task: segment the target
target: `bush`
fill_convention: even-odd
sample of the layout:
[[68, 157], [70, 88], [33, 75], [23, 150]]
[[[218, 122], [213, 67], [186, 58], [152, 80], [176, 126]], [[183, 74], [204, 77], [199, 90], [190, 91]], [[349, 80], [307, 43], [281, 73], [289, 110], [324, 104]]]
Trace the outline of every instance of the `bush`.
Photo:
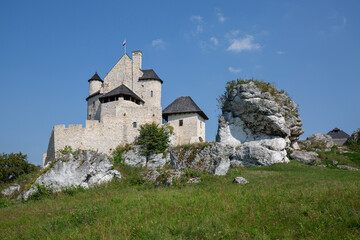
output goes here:
[[137, 143], [142, 146], [141, 150], [144, 155], [149, 156], [151, 152], [160, 153], [164, 153], [169, 144], [169, 132], [164, 128], [155, 123], [150, 123], [152, 124], [145, 124], [141, 126], [139, 130], [140, 134], [137, 140]]
[[6, 183], [10, 182], [15, 179], [21, 175], [30, 173], [36, 170], [36, 166], [32, 164], [27, 161], [27, 157], [26, 153], [24, 156], [21, 152], [19, 153], [14, 153], [6, 154], [4, 153], [0, 155], [0, 183]]
[[118, 145], [112, 153], [112, 162], [117, 165], [122, 163], [123, 162], [122, 157], [123, 152], [128, 151], [132, 149], [132, 146], [130, 144], [126, 144], [124, 145]]
[[51, 195], [53, 191], [53, 188], [50, 186], [43, 185], [37, 184], [35, 184], [36, 189], [37, 188], [36, 192], [31, 195], [28, 199], [29, 200], [39, 200], [45, 197], [47, 197]]

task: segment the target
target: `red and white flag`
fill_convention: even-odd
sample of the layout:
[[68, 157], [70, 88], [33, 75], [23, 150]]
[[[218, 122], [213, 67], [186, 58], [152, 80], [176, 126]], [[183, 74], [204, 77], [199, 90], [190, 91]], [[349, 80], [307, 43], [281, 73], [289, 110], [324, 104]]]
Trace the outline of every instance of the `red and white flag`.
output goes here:
[[126, 44], [126, 40], [123, 41], [123, 46], [127, 45]]

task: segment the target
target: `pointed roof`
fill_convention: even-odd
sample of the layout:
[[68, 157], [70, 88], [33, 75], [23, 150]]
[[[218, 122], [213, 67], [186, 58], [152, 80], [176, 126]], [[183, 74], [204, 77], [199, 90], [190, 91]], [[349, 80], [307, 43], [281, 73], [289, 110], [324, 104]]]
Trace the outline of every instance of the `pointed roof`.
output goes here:
[[138, 80], [157, 80], [161, 82], [162, 84], [163, 82], [154, 71], [153, 69], [148, 69], [146, 70], [140, 70], [143, 72], [143, 76], [138, 78], [140, 79]]
[[98, 99], [104, 99], [102, 98], [117, 96], [124, 95], [133, 97], [133, 98], [142, 102], [145, 102], [131, 90], [128, 87], [123, 84], [118, 87], [105, 94]]
[[191, 113], [197, 113], [201, 116], [206, 120], [208, 120], [208, 118], [204, 112], [200, 109], [192, 99], [190, 96], [183, 96], [178, 98], [169, 105], [163, 110], [163, 117], [166, 121], [168, 116], [172, 114]]
[[97, 73], [96, 71], [95, 73], [88, 81], [88, 82], [96, 80], [96, 81], [100, 81], [103, 82], [103, 81]]
[[328, 132], [327, 135], [330, 135], [333, 139], [340, 138], [347, 138], [350, 136], [347, 133], [337, 128], [334, 128], [334, 129]]

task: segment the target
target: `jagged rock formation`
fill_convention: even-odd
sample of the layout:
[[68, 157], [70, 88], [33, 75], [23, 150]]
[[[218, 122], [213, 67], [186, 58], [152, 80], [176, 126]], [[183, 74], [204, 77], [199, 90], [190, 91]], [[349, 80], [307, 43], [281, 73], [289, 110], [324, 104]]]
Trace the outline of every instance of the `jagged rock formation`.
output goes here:
[[288, 162], [286, 148], [295, 144], [299, 137], [303, 132], [301, 120], [298, 115], [298, 105], [286, 95], [269, 84], [251, 80], [232, 85], [223, 96], [222, 116], [219, 117], [219, 124], [217, 136], [217, 141], [224, 145], [228, 145], [236, 147], [233, 157], [246, 165], [269, 165], [275, 163]]
[[[303, 133], [301, 120], [297, 115], [298, 108], [297, 104], [284, 94], [277, 90], [269, 84], [261, 83], [254, 81], [244, 83], [233, 86], [225, 95], [224, 104], [222, 108], [222, 115], [219, 119], [219, 125], [217, 137], [217, 141], [225, 144], [236, 145], [247, 142], [268, 139], [279, 138], [284, 138], [287, 143], [298, 141], [300, 135]], [[264, 85], [268, 87], [268, 89], [259, 88]]]
[[113, 179], [121, 180], [121, 173], [113, 169], [113, 165], [107, 155], [101, 154], [91, 151], [82, 151], [75, 154], [69, 153], [63, 155], [54, 162], [45, 167], [43, 174], [39, 176], [29, 190], [22, 194], [21, 198], [26, 199], [37, 191], [36, 184], [52, 187], [53, 191], [61, 191], [63, 187], [80, 186], [86, 188], [88, 188], [94, 185], [111, 181]]
[[331, 136], [325, 134], [319, 133], [317, 133], [310, 136], [308, 136], [306, 140], [300, 140], [297, 142], [298, 148], [298, 150], [303, 150], [322, 151], [330, 151], [333, 146], [335, 145], [333, 140]]
[[356, 143], [360, 143], [360, 132], [359, 130], [351, 134], [351, 136], [346, 140], [345, 145], [348, 145], [352, 142]]
[[2, 190], [1, 193], [2, 195], [9, 196], [13, 195], [15, 193], [20, 190], [21, 186], [18, 184], [14, 184], [10, 186], [9, 187]]

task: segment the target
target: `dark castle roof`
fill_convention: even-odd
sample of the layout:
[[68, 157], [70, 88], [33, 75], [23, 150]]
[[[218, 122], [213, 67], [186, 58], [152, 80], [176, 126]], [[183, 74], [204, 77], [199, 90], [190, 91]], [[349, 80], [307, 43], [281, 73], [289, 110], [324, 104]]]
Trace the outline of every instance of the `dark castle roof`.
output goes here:
[[167, 120], [168, 116], [172, 114], [191, 113], [197, 113], [201, 116], [206, 120], [208, 120], [208, 118], [204, 112], [200, 109], [192, 99], [191, 97], [187, 96], [183, 96], [178, 98], [169, 105], [163, 110], [163, 114], [162, 114], [164, 119]]
[[154, 71], [153, 69], [148, 69], [146, 70], [142, 70], [143, 74], [143, 76], [138, 79], [141, 80], [157, 80], [161, 82], [162, 84], [163, 82]]
[[328, 132], [327, 135], [330, 135], [333, 139], [340, 138], [348, 138], [349, 136], [348, 134], [341, 130], [337, 128], [334, 128], [334, 129]]
[[108, 97], [121, 96], [121, 95], [130, 96], [139, 101], [144, 102], [144, 101], [131, 90], [123, 84], [118, 87], [107, 93], [99, 98], [99, 99], [103, 99]]
[[100, 94], [100, 90], [90, 95], [86, 98], [86, 102], [87, 101], [91, 98]]
[[97, 73], [97, 72], [87, 81], [89, 82], [94, 80], [103, 82], [103, 81]]

